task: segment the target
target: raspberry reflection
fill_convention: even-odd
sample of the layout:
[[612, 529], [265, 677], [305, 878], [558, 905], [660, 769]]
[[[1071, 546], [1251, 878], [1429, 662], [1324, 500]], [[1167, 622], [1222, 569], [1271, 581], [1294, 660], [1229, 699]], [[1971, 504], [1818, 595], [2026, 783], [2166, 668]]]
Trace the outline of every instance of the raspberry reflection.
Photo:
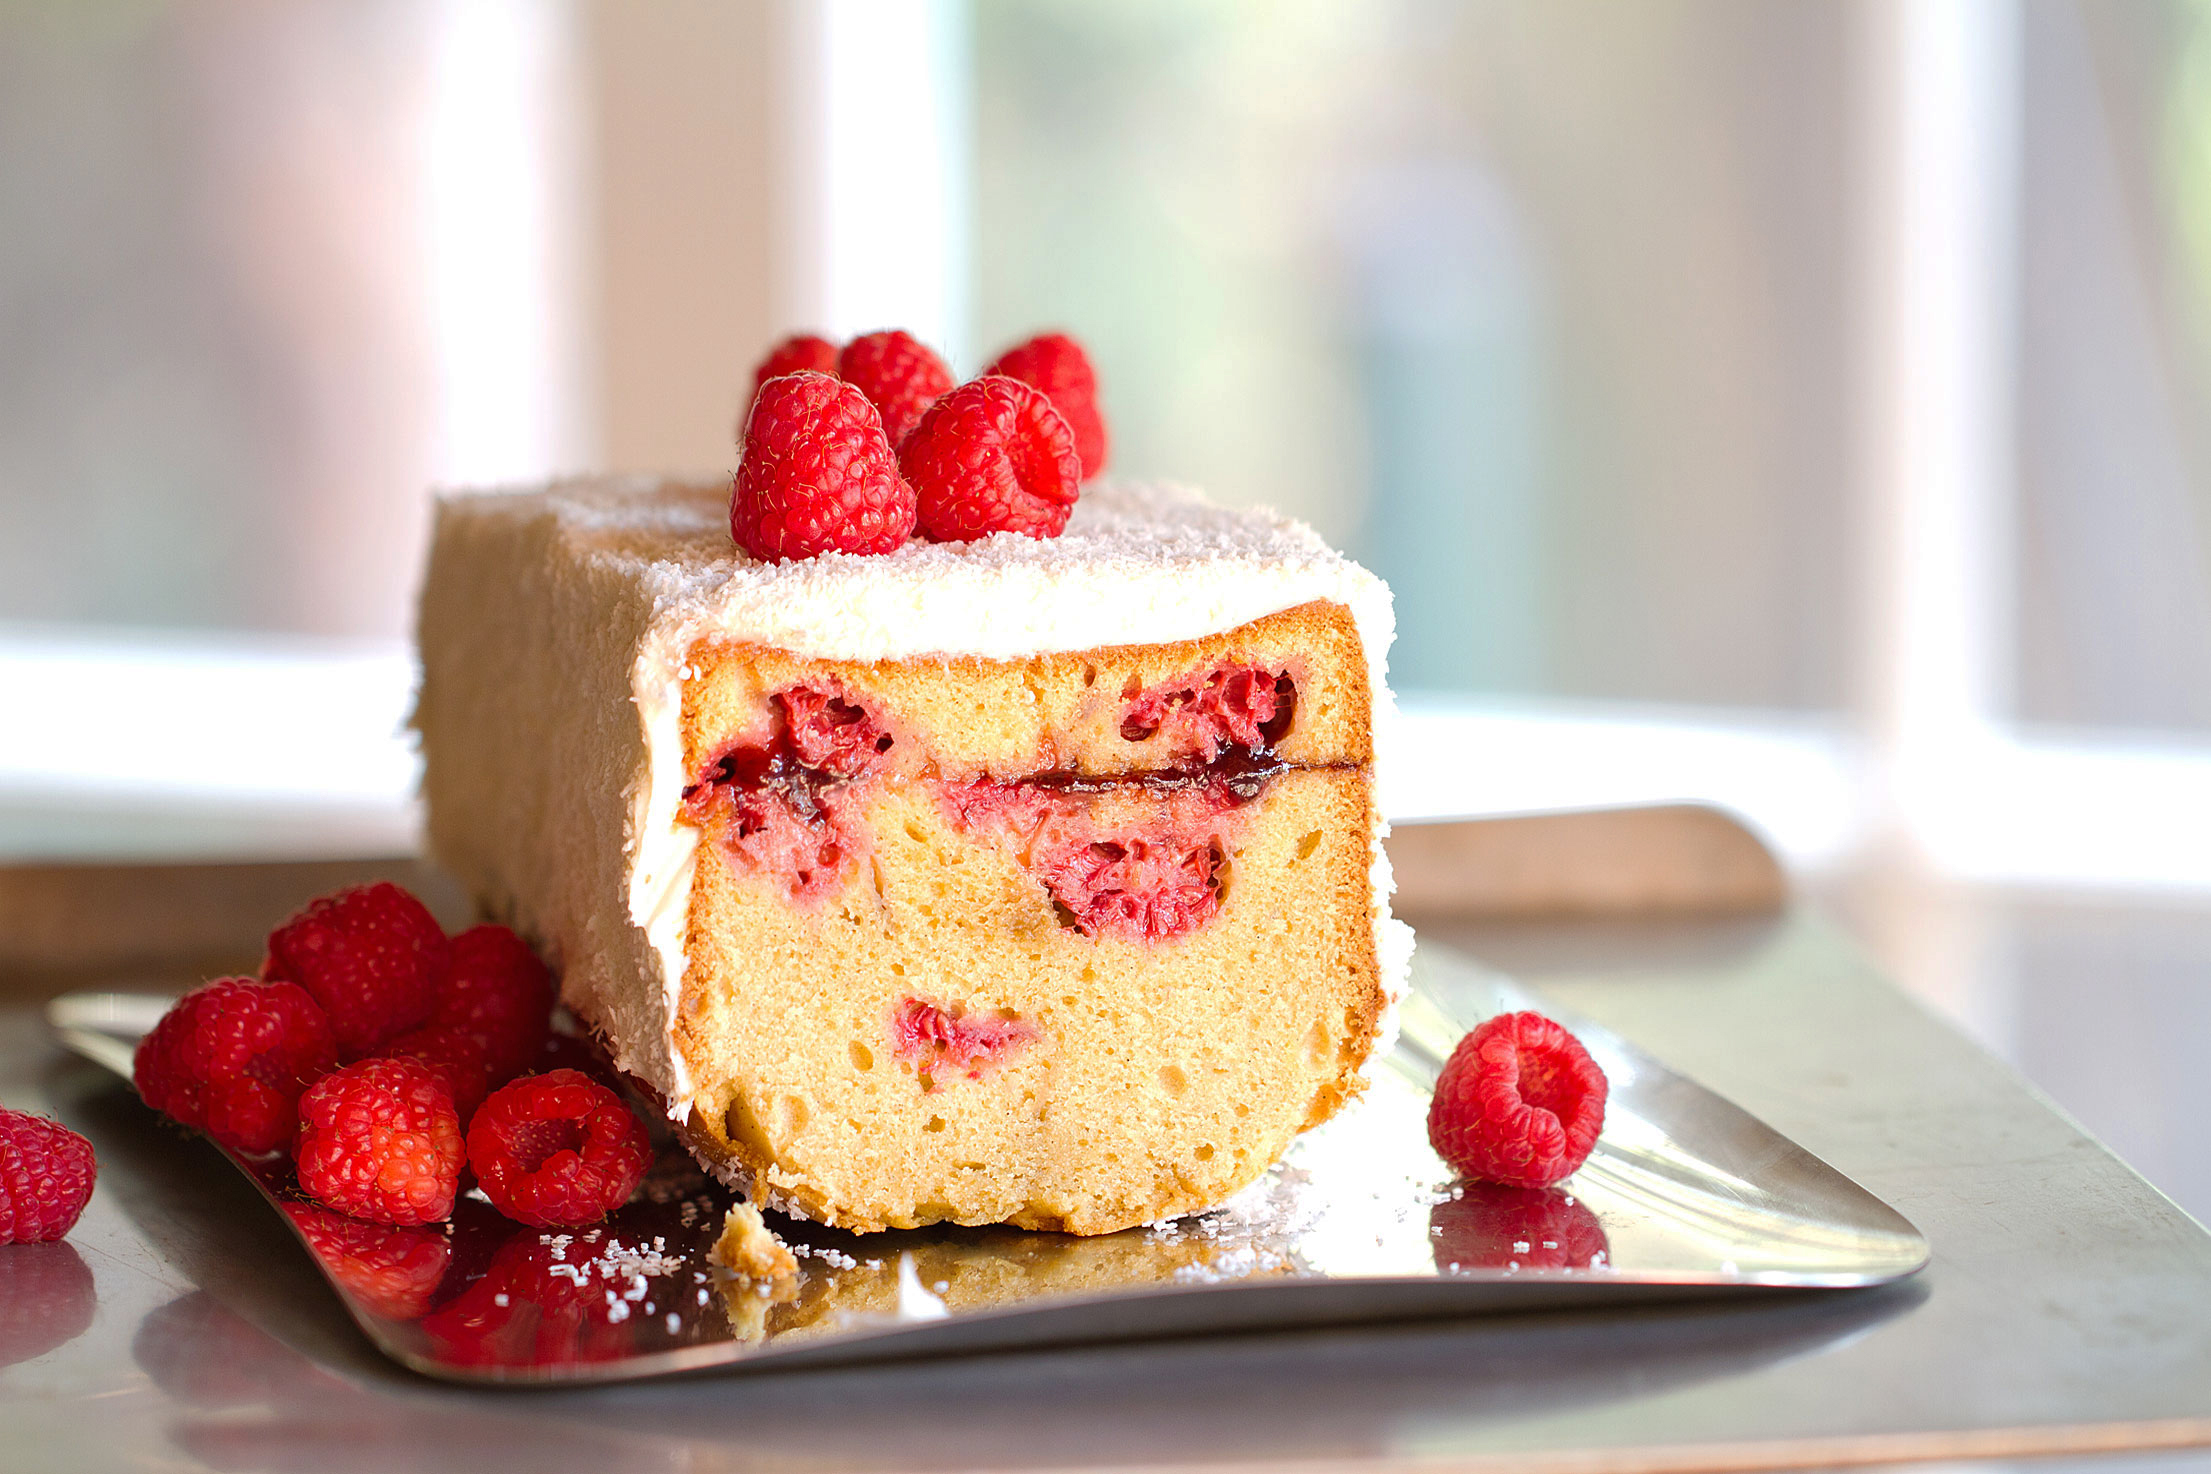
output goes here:
[[1445, 1272], [1486, 1268], [1573, 1269], [1588, 1268], [1609, 1250], [1607, 1237], [1597, 1216], [1585, 1204], [1560, 1190], [1511, 1187], [1490, 1183], [1463, 1184], [1462, 1196], [1434, 1205], [1429, 1216], [1435, 1266]]
[[442, 1225], [395, 1226], [354, 1219], [315, 1204], [288, 1200], [283, 1207], [326, 1272], [375, 1313], [392, 1320], [414, 1320], [427, 1312], [446, 1271], [452, 1248]]
[[63, 1241], [0, 1245], [0, 1368], [40, 1357], [81, 1335], [91, 1325], [97, 1301], [94, 1277], [73, 1246]]
[[480, 1279], [422, 1321], [440, 1358], [464, 1365], [549, 1365], [610, 1360], [627, 1354], [632, 1346], [631, 1304], [581, 1270], [590, 1248], [563, 1235], [541, 1235], [533, 1230], [514, 1235], [501, 1244]]

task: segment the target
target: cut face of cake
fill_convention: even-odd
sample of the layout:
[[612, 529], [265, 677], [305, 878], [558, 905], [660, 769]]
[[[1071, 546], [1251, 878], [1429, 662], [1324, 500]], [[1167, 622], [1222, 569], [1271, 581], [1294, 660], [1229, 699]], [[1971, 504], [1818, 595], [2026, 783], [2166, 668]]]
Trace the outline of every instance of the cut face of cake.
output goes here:
[[1206, 1208], [1255, 1179], [1301, 1130], [1327, 1118], [1359, 1090], [1401, 984], [1404, 949], [1388, 917], [1372, 769], [1389, 615], [1386, 589], [1297, 524], [1216, 509], [1171, 489], [1093, 486], [1058, 539], [1011, 537], [768, 565], [729, 545], [725, 486], [604, 481], [444, 500], [422, 606], [421, 730], [432, 849], [490, 911], [538, 940], [562, 976], [564, 1001], [665, 1104], [682, 1138], [712, 1171], [776, 1207], [859, 1232], [948, 1221], [1099, 1233]]

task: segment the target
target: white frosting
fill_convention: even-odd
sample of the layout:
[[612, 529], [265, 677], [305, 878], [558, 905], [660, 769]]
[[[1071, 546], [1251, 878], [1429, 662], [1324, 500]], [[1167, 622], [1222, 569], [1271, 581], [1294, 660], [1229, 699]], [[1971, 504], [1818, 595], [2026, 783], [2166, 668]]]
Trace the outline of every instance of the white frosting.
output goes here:
[[[865, 661], [937, 655], [1016, 659], [1038, 653], [1199, 638], [1317, 599], [1350, 609], [1368, 662], [1378, 737], [1389, 727], [1384, 658], [1394, 630], [1389, 593], [1379, 579], [1329, 548], [1308, 526], [1267, 513], [1224, 511], [1177, 487], [1099, 483], [1087, 488], [1062, 536], [1044, 541], [1003, 533], [965, 544], [912, 543], [888, 556], [831, 555], [775, 565], [747, 559], [729, 542], [726, 481], [694, 486], [635, 478], [603, 478], [520, 492], [460, 493], [443, 498], [423, 617], [427, 691], [417, 723], [430, 733], [433, 628], [514, 587], [485, 568], [440, 568], [485, 520], [556, 529], [554, 554], [589, 564], [583, 583], [610, 604], [598, 617], [559, 621], [565, 636], [605, 647], [575, 663], [598, 670], [623, 659], [639, 723], [630, 749], [625, 829], [627, 920], [645, 945], [625, 948], [595, 935], [587, 944], [594, 956], [633, 953], [651, 975], [638, 981], [604, 978], [593, 1001], [615, 1034], [621, 1064], [662, 1091], [674, 1118], [687, 1116], [693, 1089], [670, 1033], [683, 980], [695, 829], [677, 820], [684, 782], [680, 724], [684, 656], [699, 638], [715, 636], [777, 646], [806, 657]], [[1401, 927], [1386, 921], [1390, 879], [1377, 828], [1372, 865], [1378, 951], [1391, 1008], [1377, 1056], [1387, 1050], [1407, 967]], [[429, 742], [434, 840], [444, 854], [436, 751]]]

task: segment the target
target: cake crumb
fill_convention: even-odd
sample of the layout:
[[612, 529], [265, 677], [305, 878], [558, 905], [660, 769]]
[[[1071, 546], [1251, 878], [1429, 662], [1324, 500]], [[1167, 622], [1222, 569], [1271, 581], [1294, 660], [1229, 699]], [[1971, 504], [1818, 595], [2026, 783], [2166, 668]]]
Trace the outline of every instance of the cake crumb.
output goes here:
[[[723, 1273], [719, 1287], [734, 1339], [744, 1343], [756, 1343], [767, 1338], [769, 1309], [797, 1299], [800, 1269], [792, 1250], [765, 1223], [756, 1205], [741, 1201], [728, 1208], [722, 1232], [710, 1254]], [[706, 1303], [707, 1291], [699, 1290], [700, 1304]]]
[[799, 1265], [790, 1250], [766, 1225], [757, 1207], [747, 1201], [730, 1206], [725, 1218], [723, 1230], [712, 1251], [714, 1260], [732, 1274], [767, 1281], [797, 1275]]

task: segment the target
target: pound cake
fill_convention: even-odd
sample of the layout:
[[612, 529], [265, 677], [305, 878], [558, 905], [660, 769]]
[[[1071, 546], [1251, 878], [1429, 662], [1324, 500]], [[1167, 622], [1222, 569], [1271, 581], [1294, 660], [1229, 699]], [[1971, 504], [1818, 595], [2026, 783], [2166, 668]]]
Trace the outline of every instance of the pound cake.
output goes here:
[[1010, 535], [763, 563], [731, 545], [728, 484], [606, 478], [441, 499], [419, 621], [423, 680], [417, 709], [431, 850], [488, 911], [536, 940], [560, 975], [564, 1003], [663, 1101], [676, 1131], [709, 1170], [773, 1208], [860, 1232], [954, 1221], [1097, 1234], [1207, 1208], [1257, 1178], [1293, 1139], [1353, 1097], [1388, 1030], [1407, 951], [1390, 919], [1372, 765], [1391, 617], [1386, 587], [1298, 523], [1219, 509], [1174, 488], [1094, 483], [1057, 538]]

